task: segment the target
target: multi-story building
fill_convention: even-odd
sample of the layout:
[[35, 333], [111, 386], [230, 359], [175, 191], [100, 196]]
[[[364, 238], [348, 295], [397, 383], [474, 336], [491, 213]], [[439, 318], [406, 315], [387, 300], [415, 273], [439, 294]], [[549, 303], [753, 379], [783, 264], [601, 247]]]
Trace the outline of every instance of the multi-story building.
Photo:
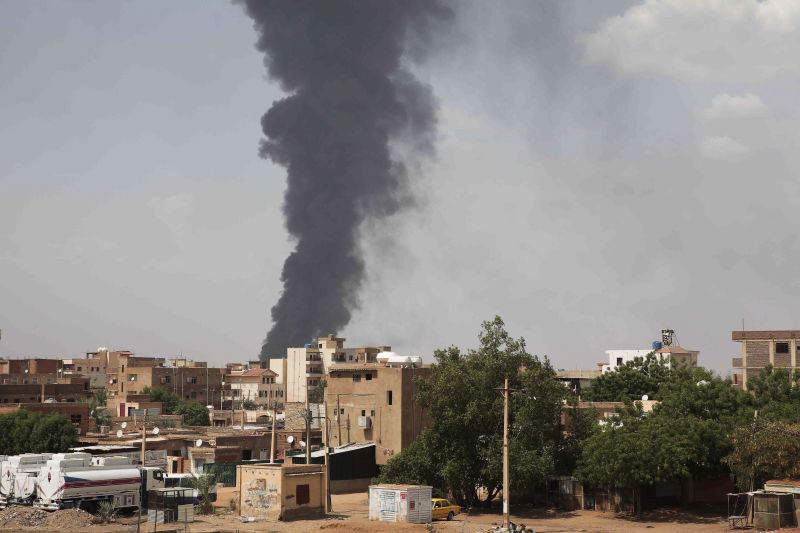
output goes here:
[[87, 352], [85, 358], [70, 358], [61, 360], [61, 374], [65, 376], [84, 376], [90, 379], [90, 387], [93, 389], [105, 388], [107, 385], [107, 376], [106, 371], [108, 358], [107, 356], [108, 350], [104, 348], [99, 348], [97, 352]]
[[239, 403], [249, 400], [259, 405], [272, 406], [276, 404], [282, 405], [284, 400], [284, 385], [277, 382], [277, 373], [267, 368], [252, 368], [245, 370], [235, 370], [225, 375], [225, 381], [229, 386], [225, 399], [232, 400], [234, 407]]
[[354, 363], [332, 364], [329, 371], [325, 393], [330, 427], [329, 446], [339, 446], [353, 442], [371, 441], [376, 443], [376, 464], [383, 464], [410, 444], [413, 440], [429, 422], [428, 414], [415, 402], [416, 388], [414, 378], [429, 375], [431, 368], [408, 364], [378, 363]]
[[[284, 373], [278, 372], [281, 376], [285, 376], [286, 402], [304, 402], [308, 391], [319, 385], [329, 372], [333, 365], [344, 363], [375, 363], [377, 354], [381, 352], [390, 352], [391, 346], [344, 348], [345, 339], [329, 335], [317, 339], [301, 348], [287, 348], [287, 357], [282, 364]], [[282, 360], [271, 360], [269, 368], [273, 368], [273, 361], [279, 366]]]
[[732, 332], [732, 340], [740, 343], [740, 355], [732, 359], [733, 374], [732, 378], [734, 385], [747, 390], [748, 380], [760, 373], [763, 368], [769, 365], [787, 370], [791, 373], [797, 369], [800, 361], [800, 330], [785, 330], [751, 331], [738, 330]]
[[193, 362], [182, 358], [170, 359], [151, 357], [139, 357], [127, 352], [110, 357], [107, 369], [108, 387], [109, 398], [116, 397], [113, 403], [118, 406], [119, 416], [125, 416], [128, 407], [123, 397], [129, 394], [134, 395], [141, 394], [145, 388], [164, 388], [172, 391], [182, 400], [196, 401], [204, 405], [210, 405], [223, 389], [224, 368], [209, 368], [205, 362]]
[[84, 400], [91, 395], [89, 379], [79, 375], [63, 375], [60, 366], [60, 359], [29, 358], [27, 359], [0, 359], [0, 403], [30, 403], [43, 402], [47, 400], [63, 402], [76, 402]]
[[675, 335], [674, 330], [664, 329], [662, 333], [662, 340], [653, 342], [651, 348], [639, 349], [624, 349], [606, 350], [605, 353], [608, 359], [608, 363], [597, 363], [602, 373], [614, 371], [618, 368], [638, 358], [645, 358], [648, 354], [652, 353], [658, 358], [665, 361], [668, 367], [677, 366], [698, 367], [699, 351], [686, 349], [674, 343]]

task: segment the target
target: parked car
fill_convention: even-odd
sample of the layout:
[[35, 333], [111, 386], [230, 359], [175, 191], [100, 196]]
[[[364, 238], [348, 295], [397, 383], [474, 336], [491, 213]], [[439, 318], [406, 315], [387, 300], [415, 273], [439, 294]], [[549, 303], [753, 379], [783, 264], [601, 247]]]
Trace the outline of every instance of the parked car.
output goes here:
[[447, 499], [437, 498], [432, 498], [432, 519], [441, 519], [452, 520], [454, 516], [461, 512], [461, 507], [450, 503]]

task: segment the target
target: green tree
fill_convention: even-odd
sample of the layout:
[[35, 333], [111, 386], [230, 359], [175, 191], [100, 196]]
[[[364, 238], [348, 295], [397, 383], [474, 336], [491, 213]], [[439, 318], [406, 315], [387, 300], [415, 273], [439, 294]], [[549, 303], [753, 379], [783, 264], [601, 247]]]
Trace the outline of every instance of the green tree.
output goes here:
[[766, 420], [800, 422], [800, 374], [796, 371], [792, 374], [786, 369], [773, 367], [769, 365], [760, 371], [759, 375], [748, 380], [748, 391], [752, 393], [753, 405], [759, 412], [759, 418]]
[[644, 358], [638, 357], [618, 367], [613, 371], [605, 373], [598, 377], [585, 392], [586, 399], [592, 401], [619, 401], [628, 402], [641, 399], [644, 395], [648, 395], [651, 399], [658, 399], [658, 391], [661, 385], [670, 376], [670, 369], [667, 362], [651, 353]]
[[309, 393], [309, 402], [313, 404], [322, 404], [324, 401], [325, 389], [327, 386], [327, 382], [323, 378]]
[[501, 318], [495, 318], [482, 324], [478, 349], [465, 352], [454, 346], [434, 353], [436, 361], [428, 378], [418, 380], [418, 400], [431, 416], [432, 423], [411, 446], [389, 461], [381, 476], [382, 481], [418, 480], [432, 485], [442, 492], [451, 492], [460, 502], [477, 503], [477, 487], [486, 487], [489, 497], [487, 502], [497, 495], [502, 485], [502, 450], [503, 400], [497, 389], [508, 379], [511, 388], [516, 389], [510, 400], [510, 463], [512, 488], [523, 490], [540, 483], [554, 471], [554, 456], [559, 440], [558, 424], [562, 403], [568, 392], [555, 378], [555, 373], [547, 359], [542, 360], [527, 352], [524, 338], [515, 339], [509, 335]]
[[751, 424], [738, 427], [732, 432], [732, 450], [723, 460], [730, 468], [736, 479], [737, 486], [743, 490], [753, 490], [769, 479], [783, 479], [800, 477], [800, 424], [793, 424], [781, 421], [765, 421], [755, 417]]
[[176, 393], [166, 388], [160, 387], [144, 387], [142, 393], [149, 396], [152, 401], [162, 403], [162, 414], [179, 414], [175, 412], [181, 402], [180, 399]]
[[252, 399], [247, 399], [242, 402], [242, 408], [246, 410], [254, 410], [258, 408], [258, 406], [255, 401], [251, 400]]
[[185, 424], [189, 426], [210, 426], [210, 419], [208, 411], [208, 408], [197, 402], [181, 402], [174, 411], [174, 414], [183, 416], [184, 425]]
[[101, 426], [109, 426], [111, 418], [106, 406], [107, 398], [107, 392], [105, 388], [97, 389], [89, 400], [89, 413], [94, 421], [97, 428]]
[[56, 453], [65, 452], [78, 444], [77, 430], [67, 418], [62, 415], [37, 413], [22, 409], [0, 416], [0, 455], [14, 455], [24, 453]]
[[699, 432], [687, 426], [694, 424], [694, 419], [682, 420], [666, 416], [646, 416], [639, 407], [634, 406], [609, 421], [603, 428], [586, 439], [577, 471], [578, 477], [586, 483], [597, 486], [630, 488], [634, 490], [637, 512], [641, 510], [639, 498], [642, 487], [653, 483], [685, 479], [690, 476], [692, 465], [698, 462]]

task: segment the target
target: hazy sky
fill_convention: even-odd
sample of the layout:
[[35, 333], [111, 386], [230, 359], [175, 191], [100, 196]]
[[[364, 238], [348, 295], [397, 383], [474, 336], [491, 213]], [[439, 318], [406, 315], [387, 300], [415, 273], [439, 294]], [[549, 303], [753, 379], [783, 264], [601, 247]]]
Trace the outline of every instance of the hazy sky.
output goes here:
[[[433, 52], [413, 70], [434, 89], [440, 105], [438, 155], [414, 180], [418, 206], [363, 230], [369, 277], [360, 308], [342, 335], [354, 343], [388, 343], [400, 352], [428, 355], [438, 346], [473, 346], [481, 321], [500, 313], [512, 334], [526, 337], [531, 352], [549, 355], [557, 368], [592, 367], [608, 348], [646, 348], [664, 326], [675, 329], [683, 347], [701, 350], [701, 363], [726, 374], [737, 345], [729, 340], [732, 329], [799, 328], [800, 279], [793, 268], [800, 260], [795, 218], [800, 211], [800, 99], [800, 3], [795, 0], [666, 0], [624, 1], [564, 0], [557, 2], [457, 2], [453, 20], [432, 40]], [[99, 346], [131, 349], [145, 356], [182, 354], [219, 363], [256, 357], [269, 324], [269, 311], [280, 291], [279, 271], [290, 248], [280, 210], [286, 172], [257, 156], [261, 115], [282, 92], [266, 75], [250, 20], [240, 7], [224, 2], [0, 1], [0, 356], [71, 356]]]

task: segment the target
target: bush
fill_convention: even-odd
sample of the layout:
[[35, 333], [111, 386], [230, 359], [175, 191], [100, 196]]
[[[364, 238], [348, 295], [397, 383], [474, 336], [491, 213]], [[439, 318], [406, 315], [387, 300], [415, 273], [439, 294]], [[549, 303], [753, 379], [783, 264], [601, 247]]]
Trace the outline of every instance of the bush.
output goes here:
[[207, 407], [204, 406], [197, 402], [182, 402], [177, 407], [173, 414], [182, 415], [183, 417], [184, 424], [190, 426], [210, 426], [210, 419]]

